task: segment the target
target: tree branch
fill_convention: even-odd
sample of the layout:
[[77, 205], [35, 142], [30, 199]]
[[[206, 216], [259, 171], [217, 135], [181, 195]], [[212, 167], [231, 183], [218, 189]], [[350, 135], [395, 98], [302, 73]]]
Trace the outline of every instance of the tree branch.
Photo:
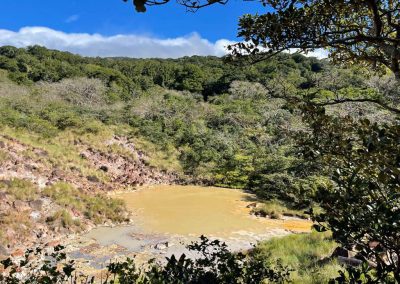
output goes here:
[[388, 105], [378, 100], [365, 98], [361, 98], [363, 99], [341, 99], [323, 103], [317, 103], [314, 105], [318, 106], [322, 106], [335, 105], [348, 102], [366, 102], [373, 103], [387, 110], [396, 114], [400, 114], [400, 109], [395, 108]]

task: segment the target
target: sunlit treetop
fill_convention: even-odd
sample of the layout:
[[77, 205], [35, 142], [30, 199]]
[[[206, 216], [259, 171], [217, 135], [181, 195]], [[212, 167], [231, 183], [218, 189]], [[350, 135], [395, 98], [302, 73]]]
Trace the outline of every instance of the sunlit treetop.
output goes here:
[[[400, 1], [392, 0], [261, 0], [259, 4], [273, 8], [272, 11], [261, 15], [245, 15], [240, 18], [238, 36], [244, 40], [229, 47], [233, 58], [241, 58], [245, 57], [254, 61], [261, 60], [288, 49], [295, 49], [306, 52], [321, 48], [330, 50], [330, 56], [336, 63], [362, 63], [381, 70], [389, 68], [400, 80]], [[186, 7], [191, 11], [195, 11], [200, 8], [215, 4], [225, 4], [228, 0], [177, 0], [177, 3]], [[132, 0], [138, 12], [146, 12], [146, 6], [167, 4], [170, 0]]]

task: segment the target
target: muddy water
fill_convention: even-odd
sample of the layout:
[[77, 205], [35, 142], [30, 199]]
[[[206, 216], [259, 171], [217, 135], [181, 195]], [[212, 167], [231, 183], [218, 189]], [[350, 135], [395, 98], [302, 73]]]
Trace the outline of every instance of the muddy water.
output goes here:
[[112, 227], [103, 227], [97, 228], [77, 240], [78, 250], [73, 250], [74, 256], [90, 261], [91, 265], [95, 267], [106, 259], [133, 254], [142, 259], [161, 258], [172, 255], [191, 254], [186, 249], [186, 245], [192, 241], [197, 240], [200, 235], [205, 235], [210, 238], [217, 238], [226, 242], [231, 250], [238, 250], [249, 249], [258, 242], [273, 237], [282, 236], [296, 232], [306, 232], [310, 230], [311, 225], [309, 221], [293, 219], [281, 220], [274, 220], [252, 216], [247, 206], [254, 201], [254, 196], [239, 190], [193, 186], [154, 186], [148, 188], [144, 188], [134, 192], [115, 195], [114, 197], [123, 199], [133, 214], [133, 225]]
[[296, 224], [291, 221], [264, 220], [250, 216], [250, 210], [246, 206], [254, 200], [254, 196], [239, 190], [209, 187], [189, 186], [158, 186], [150, 189], [146, 189], [136, 192], [117, 195], [116, 198], [124, 199], [129, 209], [136, 213], [139, 224], [145, 231], [154, 233], [186, 235], [226, 235], [236, 231], [242, 230], [254, 232], [263, 231], [266, 226], [273, 228], [283, 228], [296, 227], [290, 229], [307, 230], [310, 228], [302, 222]]

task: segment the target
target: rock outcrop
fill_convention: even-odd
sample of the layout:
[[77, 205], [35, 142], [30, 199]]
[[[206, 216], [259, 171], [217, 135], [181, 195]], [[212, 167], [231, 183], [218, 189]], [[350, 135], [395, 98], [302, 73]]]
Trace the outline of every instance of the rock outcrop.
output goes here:
[[[84, 171], [80, 165], [67, 166], [60, 164], [50, 153], [43, 149], [22, 142], [15, 138], [0, 134], [0, 196], [0, 256], [21, 249], [49, 242], [62, 236], [80, 230], [86, 230], [94, 227], [94, 223], [88, 220], [82, 210], [60, 206], [48, 196], [40, 195], [41, 190], [59, 182], [63, 182], [71, 185], [82, 192], [95, 195], [115, 190], [130, 190], [141, 185], [164, 184], [175, 184], [185, 182], [177, 174], [159, 170], [149, 165], [147, 156], [125, 137], [114, 136], [109, 140], [104, 142], [98, 149], [81, 141], [75, 141], [73, 146], [76, 150], [76, 159], [83, 159]], [[30, 181], [38, 190], [38, 194], [33, 197], [21, 199], [12, 192], [7, 192], [7, 188], [15, 179]], [[74, 222], [79, 221], [79, 226], [72, 230], [64, 228], [67, 226], [49, 225], [53, 215], [65, 209], [72, 219], [67, 222]], [[113, 151], [116, 146], [124, 151]], [[8, 240], [6, 247], [1, 241]]]

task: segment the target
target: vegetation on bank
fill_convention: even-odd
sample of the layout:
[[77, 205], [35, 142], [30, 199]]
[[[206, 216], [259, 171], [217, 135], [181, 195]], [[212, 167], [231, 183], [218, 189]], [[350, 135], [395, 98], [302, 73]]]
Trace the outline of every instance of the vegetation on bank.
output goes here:
[[336, 258], [329, 258], [337, 245], [328, 234], [322, 234], [315, 232], [308, 234], [290, 235], [285, 237], [277, 238], [262, 242], [256, 247], [253, 253], [262, 259], [267, 263], [274, 263], [279, 262], [283, 265], [289, 267], [292, 271], [290, 278], [294, 283], [327, 283], [338, 275], [338, 271], [342, 268], [337, 262]]

